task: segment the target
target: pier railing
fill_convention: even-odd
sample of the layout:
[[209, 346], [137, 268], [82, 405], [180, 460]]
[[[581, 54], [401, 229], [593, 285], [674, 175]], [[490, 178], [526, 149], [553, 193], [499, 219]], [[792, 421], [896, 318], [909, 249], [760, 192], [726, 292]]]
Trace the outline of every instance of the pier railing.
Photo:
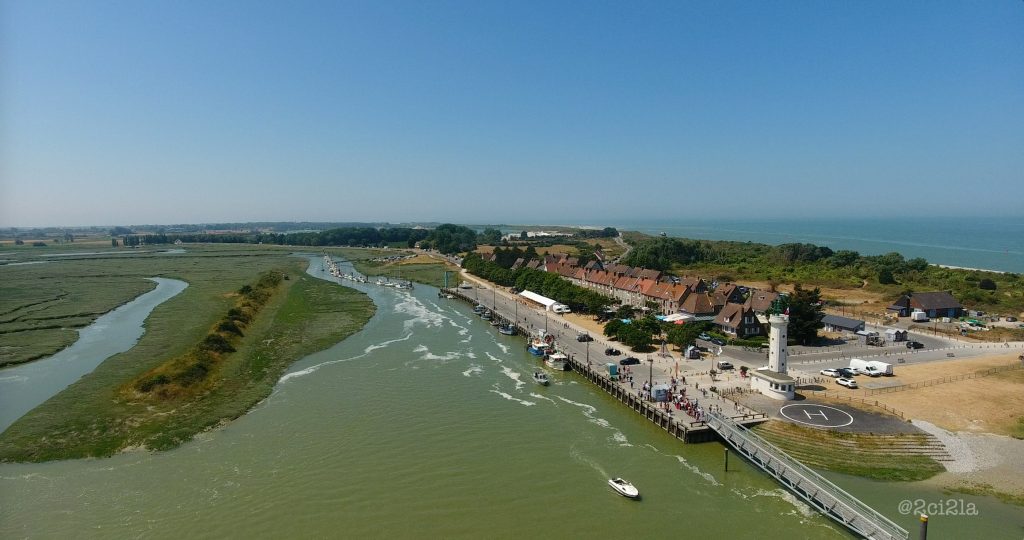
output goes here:
[[907, 531], [877, 511], [840, 488], [819, 474], [790, 456], [780, 449], [720, 413], [710, 412], [705, 421], [706, 425], [715, 431], [732, 447], [818, 510], [863, 537], [879, 540], [906, 540], [909, 536]]

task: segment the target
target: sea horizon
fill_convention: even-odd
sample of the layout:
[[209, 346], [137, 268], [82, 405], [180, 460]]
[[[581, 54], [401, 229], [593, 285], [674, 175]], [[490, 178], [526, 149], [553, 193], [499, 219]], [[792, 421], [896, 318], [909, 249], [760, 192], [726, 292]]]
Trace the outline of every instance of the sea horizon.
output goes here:
[[788, 243], [809, 243], [837, 250], [852, 250], [864, 255], [878, 255], [897, 251], [908, 259], [920, 257], [935, 265], [990, 271], [1024, 273], [1024, 217], [972, 217], [927, 221], [923, 218], [820, 218], [725, 220], [619, 220], [607, 224], [623, 231], [636, 231], [652, 235], [663, 233], [670, 237], [763, 243], [773, 245]]

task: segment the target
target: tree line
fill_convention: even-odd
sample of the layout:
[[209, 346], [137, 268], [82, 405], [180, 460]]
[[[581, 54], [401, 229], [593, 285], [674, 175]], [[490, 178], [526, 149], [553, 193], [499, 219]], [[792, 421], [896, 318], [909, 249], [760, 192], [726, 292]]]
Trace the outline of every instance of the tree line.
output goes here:
[[469, 253], [463, 261], [463, 267], [473, 274], [501, 286], [533, 291], [568, 306], [575, 311], [589, 313], [599, 313], [606, 307], [617, 302], [613, 299], [590, 289], [575, 285], [556, 274], [522, 267], [514, 270], [500, 266], [493, 262], [485, 261], [476, 253]]
[[1024, 289], [1024, 277], [1014, 273], [997, 273], [937, 267], [921, 257], [907, 258], [897, 252], [875, 255], [864, 255], [852, 250], [836, 250], [807, 243], [790, 243], [774, 246], [750, 242], [718, 241], [660, 237], [637, 241], [622, 262], [629, 265], [669, 271], [683, 267], [705, 273], [717, 273], [718, 281], [731, 281], [744, 278], [780, 283], [812, 283], [837, 287], [857, 287], [877, 285], [890, 292], [903, 294], [915, 291], [943, 290], [952, 292], [960, 302], [988, 310], [1013, 312], [1024, 310], [1024, 295], [1012, 293]]

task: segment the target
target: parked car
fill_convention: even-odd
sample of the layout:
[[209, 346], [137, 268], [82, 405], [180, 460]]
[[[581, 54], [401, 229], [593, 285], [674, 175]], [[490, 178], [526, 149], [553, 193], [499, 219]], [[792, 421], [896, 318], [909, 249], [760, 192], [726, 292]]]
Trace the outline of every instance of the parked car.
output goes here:
[[718, 346], [723, 346], [727, 343], [725, 341], [719, 338], [712, 337], [712, 338], [708, 340]]
[[1018, 318], [1012, 316], [1008, 316], [1004, 318], [1006, 322], [1017, 322]]
[[845, 387], [852, 389], [856, 389], [858, 386], [855, 380], [841, 377], [836, 379], [836, 383]]
[[620, 361], [619, 364], [624, 366], [629, 365], [637, 365], [641, 363], [641, 362], [638, 358], [632, 357], [627, 357]]
[[919, 349], [924, 348], [924, 344], [920, 342], [916, 341], [907, 341], [905, 346], [909, 349]]
[[840, 377], [851, 378], [858, 374], [856, 371], [848, 368], [839, 368], [835, 371], [838, 371]]
[[622, 354], [620, 353], [622, 352], [617, 349], [612, 348], [609, 348], [605, 349], [605, 354], [611, 356], [616, 356]]
[[588, 342], [593, 341], [593, 339], [590, 335], [585, 333], [582, 333], [577, 335], [576, 340], [579, 342]]
[[732, 363], [727, 361], [720, 361], [718, 362], [717, 363], [717, 367], [721, 370], [726, 370], [733, 369], [734, 367]]
[[831, 377], [839, 377], [842, 375], [838, 369], [828, 368], [820, 370], [820, 374]]
[[698, 335], [698, 338], [706, 341], [710, 341], [711, 340], [711, 336], [706, 333], [702, 333]]

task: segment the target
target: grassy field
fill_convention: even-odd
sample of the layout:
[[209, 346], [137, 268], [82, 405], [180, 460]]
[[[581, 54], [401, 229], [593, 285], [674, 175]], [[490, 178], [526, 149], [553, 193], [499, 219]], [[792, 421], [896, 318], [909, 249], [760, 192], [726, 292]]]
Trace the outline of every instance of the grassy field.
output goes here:
[[[98, 368], [17, 421], [0, 436], [0, 461], [38, 461], [111, 455], [128, 447], [163, 449], [173, 447], [205, 429], [241, 415], [268, 394], [287, 365], [310, 353], [328, 347], [361, 328], [375, 310], [371, 301], [362, 293], [305, 275], [305, 260], [287, 256], [284, 252], [251, 246], [190, 246], [184, 255], [88, 260], [93, 269], [132, 277], [165, 276], [189, 282], [187, 290], [157, 307], [146, 320], [146, 332], [134, 348], [104, 361]], [[157, 400], [132, 398], [123, 387], [141, 374], [189, 350], [202, 340], [235, 303], [236, 291], [269, 270], [282, 271], [287, 277], [248, 327], [235, 352], [225, 358], [214, 382], [205, 393], [182, 400]]]
[[402, 252], [357, 248], [327, 248], [328, 253], [343, 257], [352, 262], [357, 271], [367, 276], [379, 276], [398, 277], [420, 283], [440, 287], [444, 284], [444, 271], [453, 272], [457, 275], [459, 268], [453, 265], [447, 264], [438, 259], [433, 263], [419, 263], [407, 264], [402, 261], [394, 262], [381, 262], [369, 260], [375, 258], [392, 256], [398, 254], [407, 254], [412, 252]]
[[77, 329], [90, 325], [99, 316], [154, 288], [157, 284], [141, 275], [122, 272], [107, 260], [100, 262], [84, 259], [25, 265], [0, 265], [0, 366], [22, 363], [54, 354], [74, 342], [78, 338]]
[[911, 434], [892, 435], [855, 434], [815, 429], [774, 420], [756, 427], [755, 432], [803, 463], [809, 466], [872, 479], [896, 481], [913, 481], [927, 479], [943, 471], [944, 467], [936, 461], [926, 456], [908, 454], [900, 450], [902, 444], [921, 443], [921, 436]]

